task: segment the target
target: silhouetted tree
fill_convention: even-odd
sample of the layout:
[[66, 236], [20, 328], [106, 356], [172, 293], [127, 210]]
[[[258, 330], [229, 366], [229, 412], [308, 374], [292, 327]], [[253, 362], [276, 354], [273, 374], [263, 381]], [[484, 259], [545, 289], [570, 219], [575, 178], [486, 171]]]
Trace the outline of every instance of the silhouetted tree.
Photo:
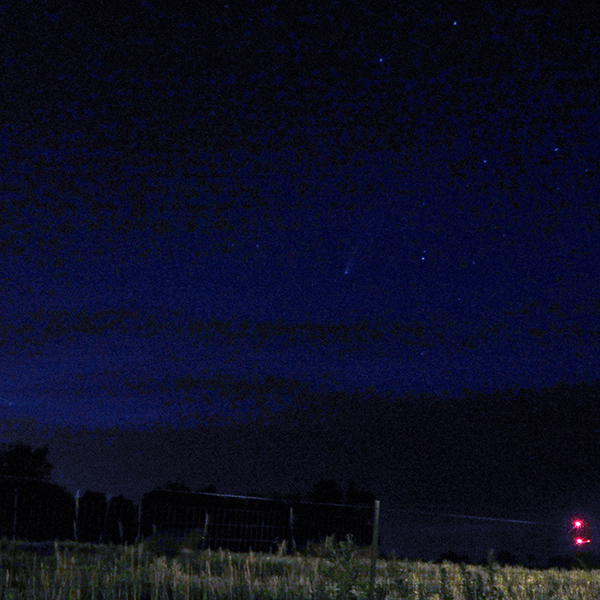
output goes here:
[[174, 481], [170, 480], [162, 485], [154, 489], [164, 490], [184, 492], [188, 492], [192, 491], [186, 484], [181, 481]]
[[510, 566], [518, 565], [519, 561], [516, 555], [515, 555], [509, 551], [500, 551], [497, 556], [496, 560], [501, 566], [512, 565]]
[[72, 539], [75, 502], [73, 495], [64, 488], [55, 484], [38, 480], [29, 480], [21, 481], [12, 479], [8, 481], [18, 482], [15, 491], [17, 495], [17, 525], [14, 537], [36, 541], [55, 539]]
[[345, 497], [345, 501], [347, 504], [360, 505], [370, 505], [374, 503], [375, 497], [373, 493], [367, 491], [359, 490], [356, 485], [355, 481], [351, 481], [348, 486]]
[[443, 563], [441, 562], [452, 562], [456, 564], [464, 563], [468, 563], [469, 559], [468, 555], [451, 550], [445, 552], [441, 554], [439, 559], [435, 562]]
[[19, 442], [19, 443], [5, 445], [0, 451], [0, 476], [5, 477], [25, 477], [44, 481], [48, 481], [53, 467], [47, 460], [47, 455], [49, 450], [47, 445], [41, 448], [35, 449], [28, 445]]
[[111, 498], [108, 506], [106, 524], [106, 542], [120, 544], [129, 543], [133, 543], [137, 535], [137, 511], [133, 501], [121, 495]]
[[313, 502], [326, 503], [342, 503], [344, 495], [342, 490], [335, 479], [328, 479], [326, 480], [320, 480], [315, 483], [309, 496], [309, 500]]
[[160, 490], [165, 490], [179, 492], [190, 492], [209, 493], [213, 493], [213, 494], [217, 492], [216, 486], [214, 484], [210, 484], [202, 488], [193, 489], [186, 485], [183, 481], [180, 480], [176, 481], [170, 480], [165, 483], [155, 487], [153, 491]]
[[87, 490], [79, 501], [78, 528], [78, 539], [82, 542], [101, 543], [104, 539], [105, 525], [107, 510], [107, 500], [105, 494], [100, 492], [94, 492]]
[[73, 496], [63, 488], [55, 484], [38, 479], [8, 476], [0, 478], [0, 537], [6, 537], [36, 541], [51, 539], [66, 539], [72, 537], [75, 504]]

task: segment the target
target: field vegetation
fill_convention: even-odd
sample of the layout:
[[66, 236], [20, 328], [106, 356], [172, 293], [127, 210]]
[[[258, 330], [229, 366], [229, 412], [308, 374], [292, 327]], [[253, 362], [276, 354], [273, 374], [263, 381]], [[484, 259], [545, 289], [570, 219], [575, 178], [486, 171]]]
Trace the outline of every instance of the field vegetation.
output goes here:
[[[366, 598], [369, 584], [369, 558], [350, 542], [336, 543], [331, 540], [320, 546], [311, 548], [309, 554], [287, 555], [282, 551], [271, 554], [237, 554], [221, 550], [201, 550], [163, 540], [154, 539], [134, 546], [119, 546], [79, 544], [73, 542], [37, 544], [4, 540], [0, 542], [0, 598], [10, 600], [22, 599], [169, 600], [195, 599], [204, 600], [238, 599], [243, 600], [349, 600]], [[461, 565], [446, 562], [441, 564], [395, 560], [378, 560], [373, 600], [396, 599], [466, 600], [503, 599], [535, 600], [600, 599], [600, 572], [592, 570], [532, 570], [519, 567], [500, 567], [492, 559], [487, 566]]]

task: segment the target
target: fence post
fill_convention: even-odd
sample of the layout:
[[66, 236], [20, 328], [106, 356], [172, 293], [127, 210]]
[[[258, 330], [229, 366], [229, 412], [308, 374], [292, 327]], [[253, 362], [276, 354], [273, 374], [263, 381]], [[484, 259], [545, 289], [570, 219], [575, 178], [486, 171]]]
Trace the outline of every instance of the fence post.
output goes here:
[[376, 568], [378, 552], [379, 515], [380, 509], [380, 501], [376, 500], [374, 506], [374, 512], [373, 533], [371, 549], [371, 553], [370, 576], [367, 596], [367, 600], [373, 600], [374, 596], [374, 589], [376, 573]]
[[137, 543], [141, 543], [142, 541], [141, 534], [142, 512], [142, 500], [144, 499], [140, 499], [138, 506], [137, 530], [136, 544]]
[[19, 488], [15, 487], [14, 492], [14, 496], [13, 519], [13, 532], [12, 536], [13, 540], [16, 539], [17, 535], [17, 524], [18, 502], [18, 489]]
[[208, 538], [208, 530], [209, 526], [210, 518], [208, 511], [206, 511], [205, 514], [205, 519], [203, 532], [202, 539], [202, 548], [204, 549], [208, 547], [209, 547]]
[[296, 552], [296, 545], [294, 533], [294, 513], [293, 506], [290, 506], [289, 511], [289, 518], [290, 540], [290, 546], [294, 555]]
[[75, 541], [78, 542], [79, 540], [79, 488], [76, 493], [75, 502], [75, 517], [73, 521], [73, 536]]

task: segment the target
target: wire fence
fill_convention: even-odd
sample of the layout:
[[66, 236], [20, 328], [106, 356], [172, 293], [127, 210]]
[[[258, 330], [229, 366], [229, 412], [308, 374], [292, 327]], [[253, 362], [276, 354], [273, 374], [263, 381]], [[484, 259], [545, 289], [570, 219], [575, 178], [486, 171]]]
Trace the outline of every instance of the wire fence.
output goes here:
[[[295, 551], [333, 535], [339, 541], [351, 535], [358, 546], [370, 546], [374, 519], [373, 505], [351, 505], [305, 502], [299, 500], [279, 499], [161, 490], [148, 492], [138, 504], [122, 497], [107, 498], [100, 492], [74, 496], [58, 486], [37, 480], [0, 478], [0, 537], [36, 541], [59, 539], [98, 543], [133, 543], [147, 539], [168, 538], [187, 542], [199, 548], [221, 548], [238, 552], [252, 550], [258, 552]], [[544, 521], [498, 518], [394, 506], [384, 504], [381, 508], [381, 548], [387, 554], [393, 553], [399, 557], [430, 560], [444, 557], [469, 562], [484, 562], [490, 549], [507, 560], [530, 566], [542, 566], [554, 557], [570, 552], [568, 536], [558, 519]], [[592, 542], [585, 550], [594, 550]]]
[[285, 544], [292, 548], [304, 547], [310, 540], [321, 540], [328, 536], [334, 536], [339, 540], [351, 535], [357, 544], [368, 545], [372, 536], [373, 520], [373, 506], [316, 503], [287, 500], [277, 500], [254, 497], [185, 492], [155, 491], [144, 496], [141, 509], [140, 533], [143, 538], [158, 533], [166, 533], [180, 537], [194, 533], [204, 547], [224, 548], [236, 551], [273, 551]]
[[39, 541], [57, 538], [61, 539], [68, 538], [73, 528], [73, 521], [75, 502], [71, 494], [52, 484], [38, 480], [20, 479], [17, 484], [13, 479], [1, 478], [0, 483], [0, 537], [15, 539], [25, 539]]
[[310, 541], [319, 541], [330, 535], [341, 541], [350, 535], [358, 544], [369, 545], [373, 525], [373, 506], [303, 502], [292, 500], [164, 490], [157, 490], [146, 493], [138, 505], [121, 496], [108, 499], [104, 494], [87, 492], [73, 497], [69, 492], [51, 483], [27, 478], [0, 478], [0, 537], [33, 541], [44, 541], [58, 539], [97, 543], [133, 543], [155, 537], [168, 537], [181, 540], [186, 537], [198, 547], [242, 551], [272, 552], [284, 546], [289, 550], [302, 548]]

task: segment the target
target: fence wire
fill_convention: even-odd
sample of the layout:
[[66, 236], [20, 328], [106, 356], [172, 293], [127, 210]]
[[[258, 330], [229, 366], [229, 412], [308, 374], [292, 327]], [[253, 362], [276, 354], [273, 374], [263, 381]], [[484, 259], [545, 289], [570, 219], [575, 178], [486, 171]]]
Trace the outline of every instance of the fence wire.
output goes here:
[[[309, 541], [321, 541], [330, 535], [341, 541], [350, 535], [359, 546], [370, 546], [373, 526], [373, 506], [361, 505], [322, 504], [290, 500], [162, 490], [147, 493], [138, 505], [122, 497], [108, 499], [101, 493], [74, 497], [63, 489], [46, 482], [12, 478], [0, 480], [0, 537], [36, 541], [59, 539], [98, 543], [132, 543], [158, 536], [187, 541], [197, 547], [239, 551], [274, 552], [284, 547], [289, 551], [305, 548]], [[392, 554], [402, 558], [432, 560], [443, 558], [483, 563], [491, 549], [501, 559], [531, 566], [544, 566], [552, 557], [572, 553], [563, 524], [556, 519], [541, 521], [524, 518], [501, 518], [394, 505], [382, 503], [380, 522], [380, 547], [386, 555]], [[594, 551], [592, 543], [586, 550]]]

